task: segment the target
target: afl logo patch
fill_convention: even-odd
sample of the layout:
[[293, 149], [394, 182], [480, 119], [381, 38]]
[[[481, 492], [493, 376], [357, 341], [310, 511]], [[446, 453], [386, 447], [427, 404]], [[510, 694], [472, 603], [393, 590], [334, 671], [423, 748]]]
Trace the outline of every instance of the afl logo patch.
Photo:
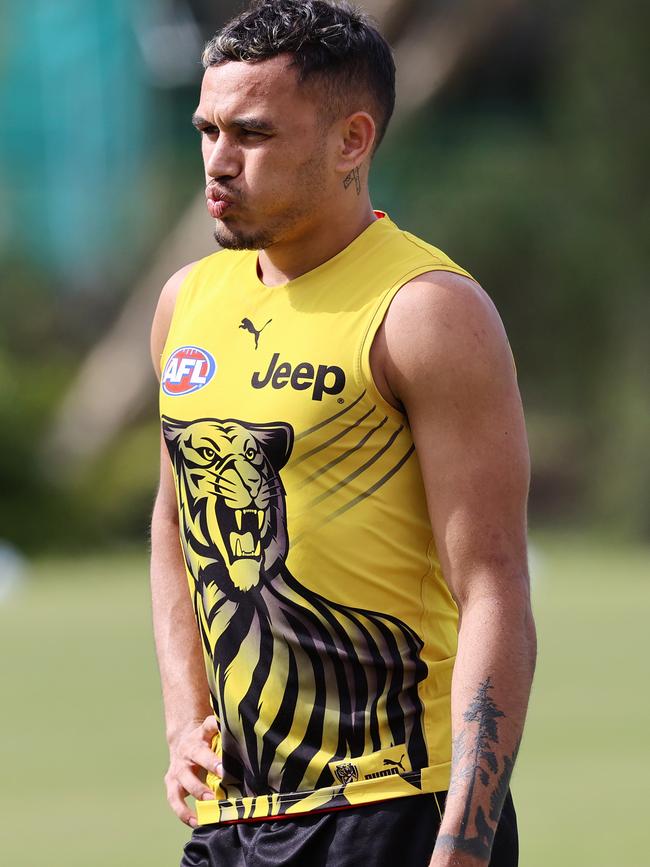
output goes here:
[[161, 383], [164, 393], [171, 396], [177, 396], [191, 393], [200, 389], [209, 383], [216, 371], [216, 362], [212, 355], [204, 349], [194, 346], [185, 346], [177, 349], [169, 356], [161, 378]]

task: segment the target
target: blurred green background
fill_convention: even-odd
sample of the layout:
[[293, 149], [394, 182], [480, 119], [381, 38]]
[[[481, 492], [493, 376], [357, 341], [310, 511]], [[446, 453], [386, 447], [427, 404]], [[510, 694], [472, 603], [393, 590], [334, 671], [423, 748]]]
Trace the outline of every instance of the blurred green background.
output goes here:
[[[148, 356], [148, 331], [158, 291], [175, 268], [213, 249], [210, 221], [200, 205], [202, 178], [198, 142], [188, 120], [196, 104], [202, 42], [241, 4], [203, 0], [5, 0], [0, 15], [0, 646], [4, 665], [0, 747], [2, 813], [0, 859], [17, 867], [37, 865], [177, 865], [184, 832], [164, 803], [165, 744], [149, 614], [146, 556], [148, 524], [157, 475], [156, 387]], [[638, 3], [501, 0], [364, 0], [396, 48], [400, 110], [375, 162], [372, 199], [401, 225], [441, 247], [478, 277], [502, 313], [518, 365], [533, 458], [530, 517], [540, 658], [529, 723], [514, 783], [522, 830], [522, 866], [647, 864], [648, 757], [647, 636], [650, 566], [650, 314], [648, 230], [650, 226], [648, 7]]]

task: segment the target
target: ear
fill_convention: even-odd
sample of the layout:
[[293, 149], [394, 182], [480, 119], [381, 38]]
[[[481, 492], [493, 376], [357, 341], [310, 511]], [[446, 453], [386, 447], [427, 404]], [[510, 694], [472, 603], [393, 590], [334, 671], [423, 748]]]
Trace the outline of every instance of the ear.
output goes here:
[[292, 451], [294, 440], [293, 428], [288, 424], [280, 422], [258, 425], [239, 422], [254, 435], [262, 450], [276, 473], [280, 471], [286, 464]]
[[338, 157], [336, 167], [344, 176], [359, 166], [371, 156], [376, 138], [376, 128], [374, 120], [368, 112], [362, 111], [357, 111], [340, 122], [340, 139]]
[[176, 450], [178, 445], [178, 440], [183, 431], [192, 423], [173, 419], [163, 415], [162, 418], [162, 430], [169, 451]]

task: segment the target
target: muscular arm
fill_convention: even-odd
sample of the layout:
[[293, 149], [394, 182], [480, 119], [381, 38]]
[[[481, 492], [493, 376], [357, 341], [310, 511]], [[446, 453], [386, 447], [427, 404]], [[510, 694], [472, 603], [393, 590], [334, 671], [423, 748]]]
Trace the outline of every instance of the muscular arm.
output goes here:
[[178, 519], [170, 464], [165, 445], [161, 441], [161, 480], [153, 511], [151, 530], [151, 582], [154, 634], [163, 694], [167, 740], [171, 745], [188, 725], [196, 725], [211, 713], [200, 640], [192, 608], [178, 534]]
[[452, 679], [452, 776], [447, 803], [431, 867], [471, 867], [487, 863], [522, 732], [535, 661], [536, 641], [530, 604], [526, 549], [526, 505], [529, 477], [529, 462], [522, 410], [511, 356], [498, 314], [481, 288], [465, 278], [446, 273], [430, 273], [405, 286], [394, 299], [373, 347], [373, 370], [379, 369], [378, 384], [402, 405], [408, 415], [426, 489], [432, 527], [443, 572], [460, 610], [458, 653]]
[[[195, 815], [184, 802], [189, 793], [198, 798], [214, 796], [198, 775], [201, 768], [217, 772], [221, 769], [208, 745], [216, 730], [216, 721], [212, 714], [200, 640], [192, 607], [179, 538], [178, 516], [171, 463], [161, 434], [160, 483], [153, 511], [151, 529], [151, 583], [154, 635], [162, 688], [167, 738], [170, 752], [170, 766], [165, 778], [169, 803], [182, 821], [195, 826]], [[192, 265], [182, 269], [169, 280], [161, 293], [152, 328], [151, 339], [151, 354], [156, 374], [160, 378], [160, 361], [179, 288]]]

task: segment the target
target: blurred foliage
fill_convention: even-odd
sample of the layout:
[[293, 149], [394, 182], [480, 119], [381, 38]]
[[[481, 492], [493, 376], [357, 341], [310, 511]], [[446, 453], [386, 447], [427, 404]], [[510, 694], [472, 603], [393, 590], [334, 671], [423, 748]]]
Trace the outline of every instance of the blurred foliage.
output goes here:
[[[437, 101], [388, 138], [377, 156], [372, 199], [402, 225], [436, 244], [475, 274], [493, 298], [504, 319], [516, 357], [531, 439], [534, 473], [531, 501], [531, 523], [589, 523], [611, 533], [650, 538], [650, 463], [645, 459], [650, 430], [648, 383], [650, 368], [648, 269], [649, 180], [644, 164], [650, 149], [650, 120], [645, 106], [650, 66], [646, 45], [650, 8], [627, 0], [615, 7], [603, 0], [588, 3], [527, 5], [455, 78]], [[115, 538], [144, 537], [158, 468], [154, 378], [150, 402], [106, 455], [64, 488], [39, 456], [42, 435], [83, 354], [114, 317], [132, 279], [187, 200], [200, 176], [199, 157], [187, 120], [196, 100], [196, 84], [162, 92], [150, 89], [156, 128], [165, 131], [142, 166], [146, 226], [134, 226], [135, 247], [129, 256], [119, 252], [113, 281], [105, 281], [103, 292], [64, 291], [47, 270], [5, 255], [0, 310], [0, 535], [30, 549], [92, 545]]]
[[442, 247], [474, 273], [494, 299], [504, 319], [516, 357], [529, 426], [534, 470], [531, 504], [533, 520], [595, 522], [616, 532], [650, 535], [650, 465], [646, 456], [650, 430], [649, 372], [650, 366], [648, 271], [649, 183], [643, 164], [650, 149], [650, 118], [644, 106], [650, 68], [644, 38], [650, 18], [648, 8], [628, 1], [616, 9], [603, 0], [572, 7], [542, 7], [515, 22], [436, 108], [415, 119], [381, 156], [378, 188], [400, 222]]

